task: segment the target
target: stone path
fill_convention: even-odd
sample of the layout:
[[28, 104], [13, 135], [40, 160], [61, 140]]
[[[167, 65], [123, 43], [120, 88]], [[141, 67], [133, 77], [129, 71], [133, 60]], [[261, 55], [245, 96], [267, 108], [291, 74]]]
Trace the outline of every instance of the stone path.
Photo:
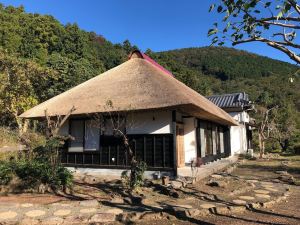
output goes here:
[[[252, 207], [270, 204], [275, 202], [287, 195], [287, 188], [284, 184], [267, 182], [256, 180], [248, 180], [244, 178], [244, 182], [256, 183], [251, 188], [245, 192], [231, 196], [221, 201], [217, 198], [208, 199], [206, 200], [198, 198], [195, 205], [195, 198], [174, 199], [170, 198], [162, 204], [145, 201], [141, 205], [128, 204], [121, 201], [112, 200], [109, 204], [95, 200], [59, 202], [45, 205], [41, 205], [29, 203], [10, 203], [0, 202], [0, 224], [11, 223], [19, 221], [21, 225], [34, 224], [54, 225], [55, 224], [71, 224], [77, 221], [80, 224], [94, 223], [111, 222], [121, 218], [123, 220], [137, 218], [142, 218], [142, 216], [136, 216], [148, 213], [151, 211], [156, 213], [172, 211], [179, 212], [191, 217], [197, 215], [206, 214], [213, 211], [241, 209], [241, 207], [252, 206]], [[216, 180], [225, 178], [218, 173], [211, 176]], [[130, 216], [133, 212], [135, 216]]]

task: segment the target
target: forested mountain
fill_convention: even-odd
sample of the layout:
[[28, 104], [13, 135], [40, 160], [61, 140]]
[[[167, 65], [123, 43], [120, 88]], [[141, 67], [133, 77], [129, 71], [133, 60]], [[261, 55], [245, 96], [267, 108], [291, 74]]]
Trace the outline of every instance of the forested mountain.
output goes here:
[[[131, 45], [129, 41], [125, 41], [121, 44], [113, 44], [100, 35], [80, 29], [76, 24], [68, 24], [64, 25], [51, 16], [38, 14], [26, 13], [23, 7], [0, 6], [0, 125], [15, 127], [19, 124], [17, 115], [29, 108], [109, 69], [118, 65], [126, 60], [129, 52], [138, 47]], [[243, 51], [230, 48], [218, 47], [205, 47], [201, 48], [193, 48], [181, 49], [163, 52], [154, 52], [147, 50], [147, 54], [169, 70], [180, 80], [203, 95], [244, 91], [250, 94], [251, 99], [260, 105], [279, 105], [283, 109], [289, 109], [289, 115], [298, 115], [300, 108], [300, 88], [298, 76], [292, 84], [289, 79], [297, 71], [298, 67], [294, 65]], [[285, 116], [291, 119], [295, 121], [294, 116]]]

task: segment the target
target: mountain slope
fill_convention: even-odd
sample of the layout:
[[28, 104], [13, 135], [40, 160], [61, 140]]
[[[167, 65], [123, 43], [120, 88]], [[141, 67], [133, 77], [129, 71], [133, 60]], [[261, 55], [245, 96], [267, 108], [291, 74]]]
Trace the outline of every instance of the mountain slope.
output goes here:
[[168, 61], [173, 60], [182, 65], [207, 75], [213, 75], [221, 80], [225, 80], [239, 78], [243, 78], [266, 77], [272, 75], [286, 76], [294, 73], [299, 68], [296, 66], [288, 63], [251, 53], [233, 48], [219, 47], [203, 47], [201, 48], [188, 48], [168, 51], [155, 53], [158, 58], [163, 61]]

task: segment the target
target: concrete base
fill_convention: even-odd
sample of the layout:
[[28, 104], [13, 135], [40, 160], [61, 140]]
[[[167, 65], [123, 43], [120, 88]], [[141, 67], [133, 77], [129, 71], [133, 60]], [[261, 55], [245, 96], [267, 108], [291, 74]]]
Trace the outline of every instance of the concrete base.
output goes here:
[[224, 158], [210, 163], [197, 168], [196, 167], [194, 172], [192, 172], [191, 167], [185, 167], [179, 168], [177, 169], [177, 173], [179, 177], [185, 177], [196, 178], [196, 180], [200, 180], [205, 178], [209, 176], [214, 173], [215, 173], [224, 169], [233, 163], [234, 163], [238, 160], [238, 156], [236, 155], [225, 158]]
[[[67, 169], [68, 169], [76, 174], [76, 175], [81, 176], [89, 176], [100, 177], [107, 180], [120, 179], [123, 172], [127, 170], [115, 169], [107, 169], [101, 168], [97, 169], [93, 168], [81, 168], [67, 167]], [[170, 171], [146, 171], [144, 175], [145, 178], [150, 179], [159, 179], [163, 176], [168, 176], [173, 177], [174, 175], [174, 173]], [[129, 169], [128, 172], [129, 174]]]

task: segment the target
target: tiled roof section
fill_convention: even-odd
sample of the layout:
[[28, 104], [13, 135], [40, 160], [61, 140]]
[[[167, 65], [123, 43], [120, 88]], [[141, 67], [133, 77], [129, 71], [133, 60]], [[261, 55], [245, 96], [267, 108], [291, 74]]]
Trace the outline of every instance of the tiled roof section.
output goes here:
[[239, 92], [241, 93], [234, 93], [230, 94], [218, 95], [209, 96], [207, 97], [208, 99], [219, 107], [222, 108], [242, 108], [250, 106], [250, 103], [248, 95], [244, 92]]

